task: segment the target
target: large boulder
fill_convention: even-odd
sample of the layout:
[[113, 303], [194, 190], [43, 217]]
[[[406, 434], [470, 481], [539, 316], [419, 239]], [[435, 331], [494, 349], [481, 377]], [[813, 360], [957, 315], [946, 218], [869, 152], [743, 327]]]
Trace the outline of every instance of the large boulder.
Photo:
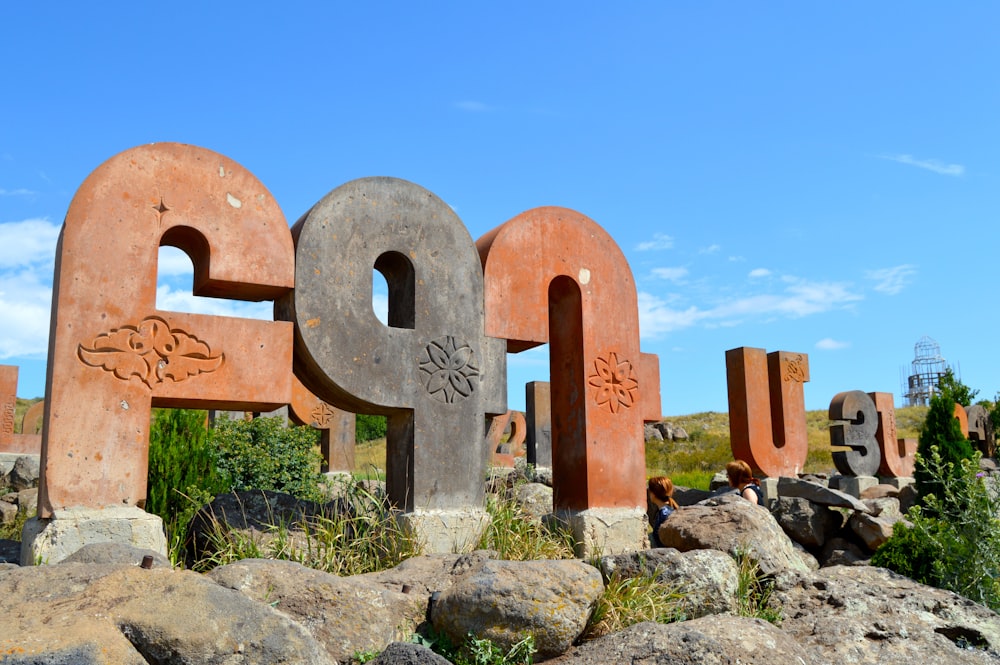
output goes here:
[[780, 477], [777, 488], [779, 496], [788, 497], [796, 497], [806, 499], [816, 504], [839, 508], [846, 508], [865, 513], [869, 512], [869, 508], [860, 500], [848, 494], [817, 483], [790, 477]]
[[694, 506], [680, 507], [670, 516], [659, 529], [659, 538], [665, 547], [671, 547], [683, 552], [699, 549], [713, 549], [733, 554], [743, 549], [758, 564], [762, 573], [769, 575], [785, 569], [804, 571], [810, 569], [796, 551], [792, 543], [770, 512], [761, 506], [755, 505], [735, 494], [724, 494]]
[[325, 650], [303, 627], [266, 604], [256, 602], [235, 591], [221, 587], [198, 573], [163, 568], [144, 569], [134, 566], [64, 563], [50, 566], [0, 568], [0, 650], [6, 663], [78, 663], [144, 665], [151, 663], [203, 663], [208, 665], [298, 663], [332, 664]]
[[218, 567], [208, 573], [208, 577], [222, 586], [239, 591], [251, 599], [269, 605], [302, 625], [325, 646], [330, 658], [338, 662], [347, 662], [354, 653], [382, 649], [394, 641], [408, 638], [424, 618], [428, 598], [420, 594], [406, 594], [385, 589], [372, 581], [353, 577], [343, 578], [287, 561], [250, 559]]
[[781, 527], [792, 540], [807, 548], [821, 548], [828, 537], [844, 526], [844, 515], [836, 509], [814, 503], [805, 498], [780, 496], [775, 503], [773, 514]]
[[552, 665], [601, 665], [625, 663], [637, 665], [824, 665], [833, 661], [816, 660], [790, 635], [763, 620], [726, 615], [719, 615], [666, 625], [646, 622], [633, 625], [624, 630], [580, 645], [561, 657], [548, 661]]
[[531, 517], [540, 519], [553, 511], [553, 487], [540, 483], [523, 483], [516, 485], [513, 489], [514, 498], [525, 514]]
[[489, 560], [496, 557], [496, 551], [478, 550], [468, 554], [429, 554], [409, 558], [391, 569], [354, 576], [378, 584], [384, 588], [401, 592], [416, 594], [429, 598], [434, 592], [447, 590], [459, 581], [480, 571]]
[[528, 634], [533, 636], [539, 657], [545, 659], [564, 653], [582, 633], [604, 587], [600, 572], [589, 564], [575, 560], [539, 561], [498, 561], [490, 560], [477, 572], [459, 581], [449, 589], [441, 593], [431, 607], [431, 622], [435, 630], [444, 634], [455, 643], [461, 643], [470, 633], [480, 639], [488, 638], [506, 652]]
[[953, 665], [1000, 663], [1000, 616], [984, 607], [950, 592], [923, 585], [884, 569], [867, 566], [834, 566], [809, 574], [787, 571], [777, 575], [773, 597], [782, 607], [783, 616], [782, 629], [810, 651], [816, 662], [828, 663], [898, 665], [937, 662]]
[[683, 553], [671, 548], [658, 548], [635, 553], [606, 556], [599, 559], [598, 564], [606, 582], [613, 578], [655, 577], [659, 582], [674, 588], [684, 596], [684, 613], [689, 619], [706, 615], [735, 612], [737, 608], [737, 595], [739, 575], [736, 563], [728, 554], [715, 550], [695, 550]]

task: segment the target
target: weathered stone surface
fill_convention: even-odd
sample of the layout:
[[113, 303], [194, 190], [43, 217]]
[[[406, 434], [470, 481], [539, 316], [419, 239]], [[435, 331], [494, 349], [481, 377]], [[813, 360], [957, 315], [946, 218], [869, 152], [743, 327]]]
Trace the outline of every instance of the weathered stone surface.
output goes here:
[[487, 561], [481, 570], [463, 579], [441, 594], [431, 608], [431, 621], [436, 631], [442, 632], [455, 642], [461, 642], [470, 633], [480, 638], [489, 638], [506, 651], [527, 634], [532, 634], [540, 658], [550, 658], [565, 652], [582, 631], [604, 587], [598, 570], [582, 561], [557, 561]]
[[208, 577], [222, 586], [239, 591], [255, 601], [269, 605], [304, 626], [326, 649], [331, 659], [340, 662], [347, 662], [355, 652], [384, 649], [391, 642], [407, 638], [425, 617], [427, 596], [390, 591], [371, 581], [355, 577], [343, 578], [287, 561], [263, 560], [245, 560], [219, 567], [208, 573]]
[[767, 354], [763, 348], [740, 347], [726, 351], [726, 361], [730, 422], [731, 444], [734, 458], [746, 461], [756, 473], [769, 477], [794, 476], [801, 472], [806, 460], [808, 447], [804, 401], [804, 383], [809, 381], [808, 354], [778, 351]]
[[878, 424], [875, 437], [878, 443], [881, 460], [878, 470], [880, 476], [891, 478], [912, 477], [915, 460], [916, 439], [899, 439], [896, 425], [893, 393], [871, 392], [867, 395], [873, 400], [878, 416]]
[[11, 524], [16, 520], [18, 513], [18, 508], [15, 504], [4, 501], [0, 501], [0, 524]]
[[881, 454], [876, 436], [879, 424], [879, 416], [872, 398], [862, 391], [855, 390], [837, 393], [831, 401], [828, 412], [830, 420], [834, 421], [829, 430], [831, 446], [835, 448], [833, 455], [833, 460], [838, 471], [846, 476], [875, 476], [881, 466]]
[[791, 636], [779, 628], [758, 619], [719, 615], [666, 625], [648, 622], [636, 624], [624, 630], [578, 646], [565, 655], [547, 662], [553, 665], [603, 665], [625, 663], [638, 665], [825, 665], [833, 661], [816, 659]]
[[715, 550], [694, 550], [683, 553], [671, 548], [658, 548], [634, 553], [601, 557], [598, 564], [606, 582], [613, 577], [628, 578], [643, 576], [655, 576], [657, 580], [674, 588], [685, 595], [684, 610], [688, 619], [713, 614], [735, 612], [737, 607], [738, 571], [736, 563], [728, 554]]
[[172, 568], [170, 561], [163, 555], [157, 551], [135, 547], [118, 542], [88, 543], [63, 560], [59, 565], [74, 564], [108, 564], [140, 566], [146, 556], [152, 557], [152, 566], [159, 568]]
[[682, 506], [693, 505], [710, 497], [711, 493], [709, 491], [679, 486], [675, 486], [674, 497], [675, 501]]
[[869, 551], [874, 552], [892, 536], [895, 524], [904, 519], [898, 514], [875, 515], [860, 513], [854, 513], [848, 521], [848, 527], [862, 540]]
[[594, 221], [577, 212], [563, 208], [547, 207], [528, 210], [482, 236], [477, 243], [484, 273], [487, 334], [506, 339], [508, 352], [518, 352], [549, 342], [555, 512], [565, 514], [593, 509], [644, 509], [645, 476], [643, 422], [660, 420], [659, 367], [657, 356], [640, 353], [636, 287], [627, 261], [612, 237]]
[[829, 538], [818, 558], [821, 567], [826, 567], [842, 565], [867, 565], [871, 555], [865, 551], [860, 545], [842, 536], [837, 536]]
[[782, 630], [803, 644], [818, 663], [909, 665], [932, 662], [963, 664], [995, 663], [1000, 661], [1000, 616], [983, 607], [949, 592], [922, 585], [884, 569], [865, 566], [837, 566], [806, 574], [788, 571], [778, 575], [774, 596], [783, 608]]
[[551, 513], [553, 509], [553, 491], [551, 487], [540, 483], [523, 483], [514, 488], [514, 498], [526, 514], [532, 517], [539, 518]]
[[11, 471], [7, 476], [7, 481], [10, 488], [17, 492], [31, 488], [37, 488], [40, 474], [39, 457], [32, 455], [24, 455], [18, 457]]
[[388, 570], [361, 575], [356, 577], [371, 580], [390, 590], [401, 591], [406, 587], [409, 593], [428, 598], [436, 591], [443, 591], [449, 589], [457, 582], [480, 571], [491, 558], [495, 558], [496, 552], [478, 550], [467, 554], [431, 554], [413, 557]]
[[535, 381], [526, 383], [526, 443], [526, 455], [528, 463], [535, 466], [548, 469], [552, 469], [552, 424], [550, 383]]
[[[278, 316], [297, 323], [295, 370], [308, 389], [331, 404], [353, 412], [388, 414], [386, 478], [390, 501], [402, 511], [453, 511], [463, 515], [482, 505], [488, 454], [481, 444], [485, 415], [506, 412], [506, 358], [503, 340], [484, 334], [483, 275], [476, 250], [465, 226], [450, 207], [427, 190], [403, 180], [382, 177], [357, 179], [331, 191], [295, 224], [296, 254], [296, 290], [276, 305]], [[389, 292], [388, 326], [374, 316], [371, 302], [373, 267], [385, 277]], [[455, 534], [460, 541], [477, 534]], [[457, 517], [456, 525], [467, 525], [470, 521]]]
[[240, 165], [210, 150], [173, 143], [142, 145], [114, 156], [96, 169], [77, 190], [66, 216], [57, 250], [41, 467], [39, 515], [48, 519], [57, 510], [74, 507], [133, 506], [145, 499], [151, 406], [272, 409], [289, 402], [293, 333], [290, 323], [161, 311], [156, 310], [157, 255], [161, 243], [186, 250], [194, 265], [194, 294], [261, 301], [288, 292], [294, 284], [292, 238], [280, 208], [265, 187]]
[[654, 424], [648, 423], [644, 425], [644, 440], [648, 442], [651, 441], [663, 441], [664, 439], [663, 434]]
[[780, 525], [792, 540], [808, 548], [822, 547], [826, 538], [844, 525], [844, 516], [839, 512], [826, 506], [817, 504], [803, 498], [780, 496], [772, 513]]
[[332, 663], [322, 646], [301, 626], [263, 603], [255, 602], [198, 574], [161, 568], [145, 570], [133, 566], [65, 564], [57, 566], [26, 567], [0, 570], [0, 654], [18, 654], [21, 663], [58, 662], [69, 654], [85, 654], [84, 662], [107, 664], [188, 663], [221, 664]]
[[23, 416], [21, 423], [21, 433], [24, 435], [40, 435], [42, 426], [45, 402], [44, 400], [39, 400], [30, 406]]
[[428, 648], [421, 645], [407, 642], [393, 642], [378, 656], [374, 659], [369, 661], [370, 665], [451, 665], [450, 661], [434, 652]]
[[901, 489], [893, 485], [885, 484], [879, 484], [872, 487], [867, 488], [861, 492], [860, 500], [864, 500], [889, 497], [898, 497], [900, 490]]
[[78, 508], [54, 511], [52, 519], [36, 517], [28, 519], [22, 531], [21, 555], [20, 560], [24, 562], [58, 563], [86, 545], [94, 543], [116, 542], [166, 554], [167, 546], [162, 519], [133, 506], [114, 507], [110, 506], [98, 509]]
[[649, 541], [645, 508], [592, 508], [587, 510], [575, 511], [571, 510], [554, 512], [554, 517], [568, 528], [574, 539], [576, 557], [585, 558], [602, 554], [616, 554], [647, 549]]
[[875, 516], [890, 517], [898, 517], [902, 515], [899, 499], [895, 497], [887, 496], [888, 497], [868, 498], [862, 499], [865, 504], [869, 509], [871, 515]]
[[846, 493], [817, 484], [789, 477], [781, 477], [778, 483], [778, 491], [780, 496], [787, 497], [797, 497], [806, 499], [817, 504], [836, 508], [843, 507], [862, 512], [868, 512], [869, 508], [861, 501]]
[[807, 570], [807, 566], [795, 552], [791, 541], [768, 511], [734, 494], [727, 494], [707, 500], [701, 505], [678, 508], [660, 528], [659, 537], [664, 546], [684, 551], [699, 549], [714, 549], [733, 554], [739, 549], [744, 549], [759, 563], [762, 573], [771, 574], [784, 569]]

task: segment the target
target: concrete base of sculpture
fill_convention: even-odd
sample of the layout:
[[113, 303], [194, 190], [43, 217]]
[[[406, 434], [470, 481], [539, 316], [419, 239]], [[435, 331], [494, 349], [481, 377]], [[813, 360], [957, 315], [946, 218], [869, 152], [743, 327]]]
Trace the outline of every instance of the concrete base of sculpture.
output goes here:
[[424, 553], [449, 553], [468, 552], [475, 548], [481, 536], [490, 523], [491, 518], [483, 509], [423, 510], [397, 514], [397, 523], [416, 539]]
[[766, 477], [761, 479], [760, 480], [760, 485], [763, 495], [764, 505], [769, 506], [778, 499], [779, 495], [778, 488], [778, 477]]
[[589, 558], [594, 556], [620, 554], [648, 549], [649, 545], [647, 514], [644, 508], [593, 508], [581, 511], [558, 511], [553, 517], [569, 527], [575, 541], [575, 553], [578, 558]]
[[864, 490], [879, 484], [879, 479], [873, 476], [840, 476], [838, 487], [835, 488], [858, 499]]
[[167, 544], [162, 519], [137, 507], [109, 507], [101, 509], [78, 508], [54, 511], [53, 517], [48, 519], [33, 518], [27, 521], [22, 531], [21, 552], [21, 565], [58, 563], [84, 546], [93, 543], [114, 542], [152, 550], [167, 556]]
[[885, 477], [879, 479], [881, 484], [890, 485], [899, 489], [911, 485], [915, 484], [915, 479], [911, 477], [897, 477], [895, 478]]

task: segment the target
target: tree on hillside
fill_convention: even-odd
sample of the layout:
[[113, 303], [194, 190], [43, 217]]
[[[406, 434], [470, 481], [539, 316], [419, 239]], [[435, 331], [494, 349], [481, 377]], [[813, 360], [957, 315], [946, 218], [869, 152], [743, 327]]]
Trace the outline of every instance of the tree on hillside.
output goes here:
[[956, 377], [952, 369], [948, 368], [940, 377], [938, 383], [938, 387], [942, 395], [950, 396], [953, 401], [965, 407], [972, 405], [975, 398], [979, 391], [972, 389]]
[[949, 393], [944, 393], [933, 396], [918, 442], [918, 455], [914, 474], [918, 493], [921, 499], [930, 494], [935, 494], [940, 502], [947, 503], [948, 499], [942, 495], [943, 484], [929, 472], [928, 462], [931, 458], [932, 448], [937, 448], [944, 468], [951, 468], [955, 474], [959, 472], [960, 460], [973, 458], [973, 449], [961, 429], [959, 422], [954, 416], [955, 402]]

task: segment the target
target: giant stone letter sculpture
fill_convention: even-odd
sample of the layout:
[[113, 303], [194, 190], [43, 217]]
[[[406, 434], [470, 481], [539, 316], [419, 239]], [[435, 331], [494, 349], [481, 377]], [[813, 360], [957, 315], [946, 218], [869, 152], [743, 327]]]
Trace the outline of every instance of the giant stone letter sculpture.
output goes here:
[[41, 464], [39, 516], [58, 520], [60, 511], [76, 508], [132, 507], [145, 499], [151, 406], [267, 410], [290, 401], [293, 330], [292, 324], [155, 310], [158, 246], [171, 245], [186, 251], [194, 264], [194, 294], [245, 300], [269, 300], [288, 292], [293, 285], [294, 261], [292, 239], [281, 210], [268, 191], [250, 172], [226, 157], [198, 147], [163, 142], [134, 148], [109, 159], [84, 181], [70, 204], [57, 249]]
[[968, 424], [968, 437], [971, 443], [986, 457], [993, 457], [995, 450], [995, 435], [989, 413], [982, 405], [977, 404], [965, 407]]
[[808, 453], [808, 445], [804, 401], [804, 383], [809, 381], [808, 355], [779, 351], [768, 354], [763, 348], [740, 347], [726, 351], [727, 380], [730, 417], [731, 447], [735, 458], [746, 461], [753, 469], [768, 477], [795, 476], [803, 470]]
[[831, 401], [828, 413], [829, 419], [836, 422], [829, 427], [831, 447], [846, 447], [850, 450], [835, 450], [832, 455], [834, 463], [838, 471], [847, 476], [874, 476], [881, 465], [881, 456], [876, 435], [879, 424], [878, 414], [874, 400], [867, 394], [858, 390], [837, 393]]
[[659, 420], [660, 404], [658, 358], [639, 351], [637, 294], [629, 265], [613, 239], [593, 221], [578, 212], [562, 208], [547, 207], [525, 211], [477, 240], [485, 276], [487, 334], [508, 339], [507, 350], [514, 353], [548, 342], [550, 346], [550, 364], [554, 509], [570, 523], [584, 554], [599, 550], [607, 553], [645, 548], [645, 468], [643, 420]]
[[879, 476], [890, 478], [905, 478], [912, 477], [915, 463], [916, 441], [912, 439], [901, 439], [897, 437], [897, 429], [895, 415], [893, 395], [889, 393], [879, 392], [871, 392], [867, 394], [872, 400], [878, 415], [878, 427], [875, 435], [878, 443], [881, 459], [878, 471]]
[[[387, 455], [387, 491], [405, 526], [415, 532], [429, 551], [452, 551], [474, 541], [488, 518], [482, 508], [488, 453], [482, 444], [484, 416], [506, 412], [505, 342], [484, 336], [482, 274], [472, 237], [450, 207], [427, 190], [406, 181], [389, 178], [363, 178], [334, 189], [296, 223], [296, 290], [280, 304], [281, 316], [296, 323], [296, 373], [310, 390], [333, 405], [358, 413], [381, 413], [388, 416]], [[389, 288], [388, 327], [377, 320], [372, 307], [372, 268], [381, 271]]]

